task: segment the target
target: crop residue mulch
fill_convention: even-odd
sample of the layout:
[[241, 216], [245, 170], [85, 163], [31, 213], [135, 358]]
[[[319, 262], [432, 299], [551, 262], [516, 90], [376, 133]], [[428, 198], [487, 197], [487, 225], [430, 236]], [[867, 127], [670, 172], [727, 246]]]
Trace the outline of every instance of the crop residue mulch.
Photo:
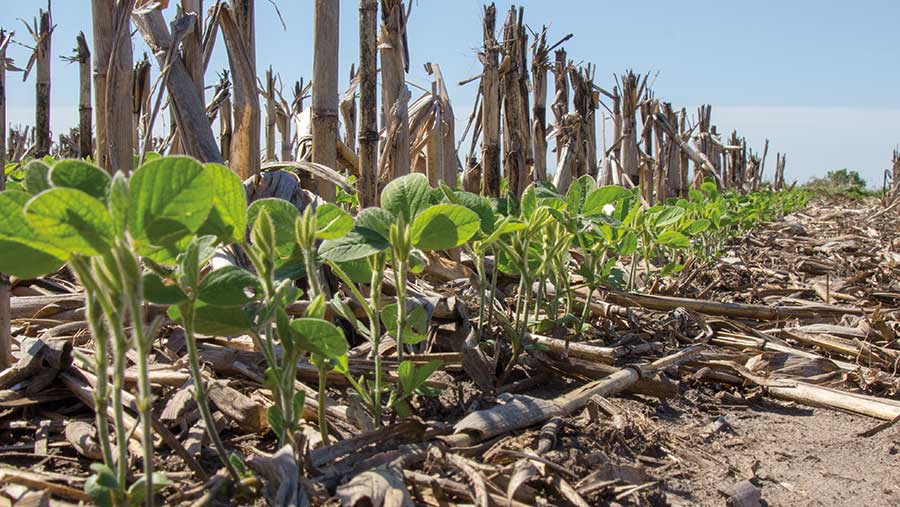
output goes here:
[[[206, 340], [201, 347], [203, 359], [214, 384], [211, 395], [227, 446], [240, 451], [258, 475], [242, 491], [227, 492], [221, 471], [203, 483], [163, 441], [157, 444], [159, 465], [174, 483], [162, 493], [174, 505], [260, 504], [259, 495], [277, 496], [278, 473], [298, 473], [299, 487], [313, 504], [383, 505], [544, 505], [793, 505], [900, 505], [900, 428], [889, 415], [900, 412], [898, 397], [900, 277], [900, 246], [897, 211], [882, 212], [875, 201], [813, 201], [806, 208], [733, 241], [720, 259], [709, 266], [688, 267], [676, 281], [657, 287], [653, 301], [632, 294], [611, 292], [598, 299], [596, 332], [578, 353], [534, 349], [496, 394], [484, 394], [470, 374], [464, 354], [435, 346], [425, 352], [444, 359], [445, 368], [431, 379], [441, 396], [415, 400], [416, 416], [368, 432], [356, 406], [335, 378], [328, 418], [339, 441], [321, 447], [315, 425], [302, 435], [310, 449], [300, 469], [280, 469], [276, 446], [265, 430], [266, 389], [262, 387], [261, 360], [246, 340]], [[76, 352], [91, 353], [80, 307], [64, 277], [14, 287], [13, 311], [18, 339], [39, 338], [44, 346], [33, 360], [0, 375], [0, 504], [48, 493], [61, 505], [85, 499], [82, 490], [96, 444], [87, 386], [78, 374], [78, 353], [72, 366], [52, 362], [68, 352], [59, 343], [73, 343]], [[159, 342], [152, 375], [158, 390], [154, 415], [185, 452], [208, 471], [217, 469], [193, 404], [180, 333], [175, 329]], [[435, 315], [441, 326], [432, 331], [432, 343], [466, 338], [461, 314], [476, 315], [464, 285], [433, 283], [416, 289], [436, 301]], [[532, 425], [475, 438], [467, 422], [478, 412], [497, 417], [499, 407], [525, 406], [515, 417], [534, 417]], [[629, 365], [640, 365], [645, 378], [615, 387], [605, 384], [585, 398], [579, 389], [627, 372]], [[369, 364], [366, 345], [359, 345], [350, 365], [363, 372]], [[315, 369], [299, 369], [299, 378], [314, 387]], [[131, 457], [141, 459], [137, 445]], [[317, 397], [310, 387], [306, 399]]]

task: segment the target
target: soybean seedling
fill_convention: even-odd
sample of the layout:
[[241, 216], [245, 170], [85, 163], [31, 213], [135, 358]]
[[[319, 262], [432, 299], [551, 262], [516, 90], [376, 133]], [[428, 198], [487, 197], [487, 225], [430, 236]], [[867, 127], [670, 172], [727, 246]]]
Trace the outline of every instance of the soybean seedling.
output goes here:
[[[480, 228], [480, 219], [476, 213], [460, 205], [443, 203], [431, 205], [432, 190], [423, 174], [412, 174], [395, 179], [386, 185], [381, 194], [382, 208], [369, 208], [360, 212], [353, 230], [340, 238], [324, 241], [319, 250], [319, 255], [338, 268], [334, 271], [341, 276], [339, 264], [368, 259], [371, 272], [371, 293], [369, 315], [370, 321], [379, 321], [378, 294], [384, 274], [384, 259], [389, 258], [393, 269], [397, 300], [395, 305], [384, 308], [383, 315], [388, 316], [386, 328], [393, 334], [397, 344], [398, 358], [402, 364], [404, 347], [422, 340], [424, 336], [416, 330], [414, 324], [421, 312], [414, 309], [411, 313], [407, 301], [406, 285], [411, 263], [415, 261], [414, 250], [426, 251], [451, 249], [466, 243]], [[381, 424], [381, 368], [379, 347], [381, 339], [379, 325], [372, 323], [369, 334], [376, 357], [375, 373], [376, 379], [371, 398], [377, 424]]]

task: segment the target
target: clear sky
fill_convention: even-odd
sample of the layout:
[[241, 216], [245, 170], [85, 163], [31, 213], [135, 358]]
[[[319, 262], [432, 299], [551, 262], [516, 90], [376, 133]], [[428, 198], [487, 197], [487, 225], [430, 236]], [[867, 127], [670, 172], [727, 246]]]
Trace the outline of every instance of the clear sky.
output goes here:
[[[722, 133], [737, 129], [760, 151], [765, 137], [771, 141], [767, 168], [773, 168], [775, 151], [788, 152], [788, 178], [802, 180], [842, 166], [857, 170], [873, 185], [880, 185], [882, 172], [889, 167], [891, 151], [900, 141], [900, 67], [898, 61], [900, 2], [886, 0], [833, 1], [792, 0], [743, 2], [647, 0], [641, 3], [585, 0], [529, 0], [517, 3], [525, 7], [525, 22], [534, 29], [549, 24], [551, 40], [572, 32], [575, 37], [565, 45], [572, 60], [597, 64], [597, 84], [611, 89], [614, 74], [628, 69], [659, 74], [654, 86], [656, 96], [695, 113], [698, 104], [713, 104], [712, 119]], [[468, 117], [477, 85], [457, 86], [457, 82], [480, 73], [475, 55], [481, 40], [481, 0], [415, 0], [408, 30], [411, 58], [410, 82], [431, 88], [423, 66], [427, 62], [438, 63], [451, 86], [449, 90], [460, 129]], [[283, 29], [271, 2], [257, 0], [257, 56], [260, 76], [269, 64], [283, 77], [286, 89], [299, 77], [310, 78], [312, 66], [312, 0], [275, 0], [289, 29]], [[64, 131], [77, 122], [77, 67], [54, 57], [51, 125], [55, 133]], [[80, 29], [90, 37], [90, 0], [54, 0], [54, 54], [70, 54]], [[341, 83], [347, 84], [350, 64], [358, 58], [358, 0], [341, 1]], [[8, 122], [33, 124], [34, 105], [33, 77], [23, 84], [19, 74], [8, 75]], [[0, 0], [0, 27], [16, 30], [16, 40], [30, 44], [30, 38], [19, 18], [31, 20], [46, 0]], [[218, 45], [207, 75], [208, 84], [227, 64], [223, 44]], [[8, 54], [21, 66], [28, 60], [29, 49], [13, 45]], [[499, 25], [511, 2], [497, 2]], [[137, 35], [135, 57], [147, 50]]]

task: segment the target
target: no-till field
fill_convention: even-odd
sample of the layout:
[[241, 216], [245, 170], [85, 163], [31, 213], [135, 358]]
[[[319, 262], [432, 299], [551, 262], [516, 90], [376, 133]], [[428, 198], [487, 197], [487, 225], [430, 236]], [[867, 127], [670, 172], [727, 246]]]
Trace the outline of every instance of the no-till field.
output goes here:
[[[603, 298], [616, 306], [612, 320], [600, 319], [596, 344], [620, 351], [615, 366], [649, 362], [692, 344], [699, 345], [691, 356], [620, 395], [595, 398], [573, 415], [493, 438], [469, 447], [454, 447], [447, 437], [464, 416], [526, 395], [550, 401], [609, 373], [611, 366], [600, 367], [586, 360], [533, 350], [501, 394], [483, 395], [450, 354], [447, 369], [431, 379], [444, 387], [441, 397], [416, 399], [416, 416], [379, 433], [353, 434], [353, 407], [340, 387], [329, 390], [335, 399], [333, 429], [344, 441], [318, 449], [313, 425], [307, 435], [310, 448], [301, 484], [313, 505], [382, 503], [353, 490], [347, 482], [369, 470], [370, 479], [407, 487], [416, 505], [504, 504], [512, 488], [512, 505], [725, 505], [900, 505], [900, 424], [829, 408], [812, 408], [814, 402], [776, 394], [775, 387], [800, 382], [874, 397], [857, 399], [857, 411], [865, 412], [878, 398], [886, 407], [900, 407], [895, 369], [900, 357], [897, 335], [900, 298], [900, 249], [897, 212], [880, 213], [877, 202], [818, 200], [779, 223], [768, 224], [735, 241], [714, 265], [686, 269], [679, 281], [660, 289], [661, 295], [735, 304], [732, 311], [686, 309], [674, 303], [669, 310], [650, 310], [638, 300], [606, 293]], [[92, 422], [90, 410], [72, 395], [72, 386], [58, 377], [40, 392], [3, 391], [0, 425], [3, 501], [10, 504], [27, 490], [50, 488], [57, 504], [76, 503], [91, 461], [66, 429], [74, 421]], [[264, 469], [276, 447], [265, 431], [252, 431], [258, 421], [236, 418], [228, 412], [236, 407], [251, 415], [268, 403], [258, 377], [259, 362], [242, 341], [214, 340], [202, 344], [209, 373], [224, 382], [220, 396], [212, 396], [227, 444]], [[184, 365], [177, 362], [184, 341], [176, 331], [161, 341], [156, 359], [159, 389], [155, 415], [209, 471], [216, 467], [216, 455], [206, 446], [189, 396]], [[220, 474], [201, 484], [179, 458], [161, 445], [158, 464], [174, 481], [163, 493], [172, 505], [259, 505], [261, 494], [277, 495], [278, 483], [249, 481], [244, 492], [226, 491]], [[20, 336], [74, 336], [79, 347], [78, 305], [57, 294], [53, 303], [16, 322]], [[14, 288], [13, 312], [27, 300], [67, 287], [63, 279]], [[747, 304], [808, 311], [754, 317]], [[460, 294], [457, 285], [436, 283], [421, 290], [434, 294]], [[365, 366], [365, 346], [361, 346], [353, 364]], [[314, 376], [299, 376], [314, 386]], [[518, 489], [508, 485], [526, 478]]]

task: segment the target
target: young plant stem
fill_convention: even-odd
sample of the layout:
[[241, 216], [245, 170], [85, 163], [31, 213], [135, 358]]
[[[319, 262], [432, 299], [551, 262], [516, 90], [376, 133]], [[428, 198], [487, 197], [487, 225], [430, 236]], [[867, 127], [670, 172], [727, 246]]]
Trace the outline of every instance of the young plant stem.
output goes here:
[[148, 366], [149, 357], [152, 351], [153, 336], [145, 336], [146, 329], [144, 321], [143, 288], [137, 259], [129, 248], [125, 245], [118, 245], [116, 258], [122, 280], [123, 292], [127, 301], [128, 309], [131, 318], [133, 341], [137, 350], [138, 382], [139, 395], [138, 406], [142, 430], [143, 463], [145, 487], [145, 500], [147, 507], [153, 507], [154, 503], [153, 475], [153, 460], [154, 452], [152, 419], [152, 390], [149, 377]]
[[[516, 332], [511, 344], [512, 352], [512, 356], [498, 381], [500, 385], [503, 385], [517, 362], [520, 354], [523, 342], [527, 333], [528, 312], [531, 302], [531, 288], [533, 281], [524, 276], [520, 278], [519, 299], [517, 302], [515, 324]], [[523, 289], [524, 291], [524, 301], [523, 298]]]
[[375, 372], [374, 391], [371, 396], [373, 412], [376, 427], [382, 427], [382, 407], [381, 403], [382, 385], [382, 361], [380, 349], [381, 335], [378, 310], [379, 308], [381, 287], [385, 262], [385, 253], [380, 253], [369, 259], [372, 272], [370, 288], [370, 306], [375, 314], [370, 319], [370, 333], [374, 352]]
[[523, 274], [520, 278], [519, 285], [517, 292], [518, 296], [517, 298], [515, 311], [514, 318], [514, 322], [515, 328], [518, 332], [522, 318], [521, 314], [523, 306], [525, 308], [524, 302], [525, 294], [528, 289], [526, 287], [526, 278]]
[[[595, 288], [594, 284], [590, 284], [588, 287], [588, 293], [583, 307], [578, 329], [576, 335], [581, 336], [582, 334], [582, 329], [585, 323], [587, 322], [591, 305], [591, 302]], [[568, 339], [566, 344], [568, 350]]]
[[478, 327], [478, 342], [480, 343], [483, 337], [484, 326], [485, 308], [486, 301], [485, 300], [487, 280], [484, 264], [485, 259], [483, 254], [472, 254], [475, 261], [476, 268], [478, 279], [479, 300]]
[[89, 266], [84, 258], [76, 256], [70, 260], [70, 266], [81, 283], [86, 289], [86, 312], [87, 318], [95, 344], [95, 373], [97, 380], [93, 395], [95, 407], [95, 422], [98, 429], [98, 437], [104, 462], [108, 466], [112, 468], [114, 464], [111, 441], [107, 419], [109, 388], [108, 352], [110, 341], [108, 330], [104, 324], [102, 310], [98, 298], [100, 293], [96, 291], [96, 283], [90, 276]]
[[294, 411], [294, 387], [297, 358], [296, 354], [285, 354], [281, 366], [280, 388], [279, 389], [282, 400], [282, 409], [285, 440], [282, 445], [293, 442], [293, 428], [295, 420]]
[[391, 256], [394, 272], [394, 278], [397, 301], [396, 345], [398, 362], [403, 362], [404, 344], [404, 331], [407, 313], [406, 304], [406, 287], [411, 246], [410, 239], [410, 226], [406, 224], [405, 220], [401, 217], [396, 224], [392, 225], [389, 233], [391, 246]]
[[[319, 279], [319, 271], [315, 261], [315, 245], [316, 217], [308, 207], [303, 216], [297, 223], [297, 235], [303, 254], [309, 287], [309, 302], [316, 300], [323, 293]], [[318, 423], [323, 445], [328, 445], [328, 430], [325, 416], [327, 371], [326, 369], [327, 361], [322, 357], [321, 364], [316, 364], [318, 372]]]
[[635, 286], [636, 268], [638, 260], [636, 258], [636, 252], [632, 253], [631, 260], [629, 277], [628, 288], [629, 291], [633, 291]]
[[396, 330], [397, 350], [397, 356], [398, 362], [402, 362], [404, 353], [404, 339], [407, 316], [406, 297], [407, 263], [405, 260], [400, 260], [395, 268], [395, 282], [397, 298], [397, 326]]
[[318, 402], [317, 415], [320, 433], [322, 439], [323, 445], [329, 445], [329, 438], [326, 417], [326, 388], [327, 372], [324, 367], [318, 367]]
[[497, 252], [492, 248], [493, 253], [494, 265], [491, 275], [491, 279], [489, 293], [487, 321], [488, 325], [493, 321], [494, 305], [499, 268], [497, 260]]
[[[359, 290], [343, 269], [337, 264], [331, 261], [327, 261], [333, 272], [341, 279], [357, 300], [362, 306], [370, 322], [374, 319], [378, 319], [378, 314], [369, 306], [369, 302], [362, 295]], [[346, 378], [356, 392], [363, 398], [363, 402], [372, 408], [373, 405], [372, 398], [358, 381], [351, 375], [345, 374]], [[370, 333], [372, 328], [370, 324]]]
[[[105, 327], [99, 314], [95, 315], [91, 324], [100, 330], [94, 335], [98, 348], [97, 355], [103, 348], [103, 355], [97, 358], [97, 384], [94, 398], [97, 405], [95, 409], [98, 419], [104, 419], [99, 425], [99, 435], [106, 434], [103, 450], [105, 463], [115, 473], [118, 490], [112, 491], [113, 503], [117, 506], [125, 505], [127, 498], [126, 492], [127, 468], [127, 443], [129, 431], [124, 423], [124, 407], [122, 400], [126, 339], [123, 325], [120, 317], [123, 313], [112, 301], [121, 295], [119, 281], [109, 273], [107, 263], [93, 261], [87, 258], [75, 257], [70, 261], [70, 265], [86, 291], [99, 307], [106, 322]], [[112, 341], [113, 360], [112, 407], [116, 446], [114, 457], [106, 419], [108, 408], [108, 383], [107, 352]], [[95, 276], [104, 278], [103, 282]]]
[[114, 342], [113, 353], [113, 379], [112, 402], [114, 410], [114, 417], [116, 432], [116, 450], [117, 454], [116, 463], [116, 477], [120, 488], [124, 489], [127, 478], [127, 468], [128, 452], [127, 448], [128, 432], [124, 420], [124, 409], [123, 398], [125, 361], [127, 349], [127, 342], [121, 321], [117, 318], [108, 314], [107, 318], [113, 331]]
[[322, 286], [319, 279], [318, 273], [318, 269], [315, 262], [315, 249], [314, 243], [311, 245], [303, 245], [304, 266], [307, 273], [307, 279], [309, 286], [309, 300], [311, 301], [315, 299], [318, 295], [322, 293]]
[[189, 364], [195, 387], [195, 397], [200, 413], [216, 452], [231, 477], [235, 482], [240, 481], [240, 477], [228, 458], [227, 452], [217, 429], [209, 407], [208, 394], [201, 370], [194, 329], [195, 313], [195, 306], [192, 301], [182, 309], [185, 338], [188, 354]]
[[534, 307], [534, 314], [533, 318], [535, 322], [538, 322], [540, 315], [540, 311], [543, 304], [543, 299], [545, 283], [545, 279], [543, 277], [538, 285], [538, 289]]
[[[273, 317], [270, 316], [266, 321], [257, 323], [257, 328], [250, 333], [262, 351], [274, 375], [274, 381], [272, 387], [272, 395], [280, 410], [282, 424], [277, 435], [280, 448], [289, 442], [288, 435], [289, 428], [284, 424], [292, 414], [293, 400], [287, 396], [293, 389], [293, 377], [288, 379], [283, 363], [288, 365], [290, 358], [284, 357], [279, 361], [276, 349]], [[276, 296], [274, 276], [274, 260], [262, 252], [257, 252], [252, 245], [245, 250], [249, 259], [257, 271], [262, 287], [262, 295], [261, 300], [267, 308], [276, 304]]]

